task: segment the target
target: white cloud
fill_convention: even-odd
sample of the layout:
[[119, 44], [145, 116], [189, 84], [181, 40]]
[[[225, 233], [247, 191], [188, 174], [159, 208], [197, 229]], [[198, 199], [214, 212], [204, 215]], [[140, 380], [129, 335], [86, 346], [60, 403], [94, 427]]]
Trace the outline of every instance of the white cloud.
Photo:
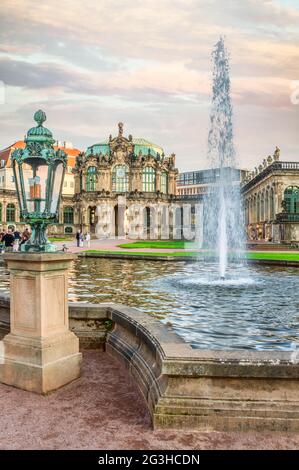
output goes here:
[[[45, 107], [58, 138], [73, 140], [75, 145], [83, 147], [109, 134], [120, 119], [126, 122], [130, 133], [150, 138], [171, 151], [176, 151], [181, 168], [196, 168], [204, 163], [209, 120], [211, 49], [221, 33], [226, 36], [232, 62], [232, 93], [235, 112], [236, 143], [241, 162], [254, 161], [257, 156], [276, 145], [286, 149], [286, 157], [296, 158], [298, 107], [291, 106], [289, 99], [290, 81], [299, 79], [298, 54], [299, 33], [298, 28], [299, 11], [291, 5], [284, 7], [285, 2], [265, 0], [226, 0], [115, 0], [75, 0], [36, 2], [25, 0], [2, 0], [0, 33], [2, 57], [0, 79], [7, 83], [7, 98], [5, 106], [0, 106], [1, 146], [6, 146], [25, 132], [30, 125], [31, 116], [36, 107]], [[274, 143], [272, 129], [277, 127], [275, 137], [281, 141]]]

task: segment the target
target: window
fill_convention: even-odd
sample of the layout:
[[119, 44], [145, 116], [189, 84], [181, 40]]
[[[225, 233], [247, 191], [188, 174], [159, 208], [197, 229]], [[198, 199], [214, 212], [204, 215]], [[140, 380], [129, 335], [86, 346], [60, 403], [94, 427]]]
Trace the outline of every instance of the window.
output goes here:
[[11, 182], [14, 183], [15, 181], [14, 176], [11, 176]]
[[6, 221], [9, 222], [15, 222], [15, 205], [11, 203], [10, 202], [7, 206], [6, 213]]
[[2, 203], [0, 203], [0, 221], [2, 221]]
[[270, 220], [273, 220], [274, 218], [274, 209], [275, 205], [274, 204], [274, 192], [273, 188], [271, 188], [270, 193]]
[[167, 194], [168, 192], [168, 177], [167, 172], [163, 171], [162, 171], [161, 176], [161, 192]]
[[145, 167], [143, 171], [142, 178], [142, 190], [145, 192], [155, 192], [156, 188], [156, 179], [155, 170], [151, 167]]
[[112, 191], [115, 192], [127, 192], [129, 189], [129, 171], [127, 166], [125, 165], [117, 165], [113, 168], [112, 177]]
[[67, 205], [64, 209], [63, 216], [64, 224], [73, 224], [74, 216], [74, 212], [72, 207], [68, 206]]
[[96, 189], [96, 185], [97, 171], [96, 167], [92, 166], [90, 166], [87, 171], [87, 179], [86, 190], [89, 191], [95, 191]]
[[299, 187], [293, 186], [287, 187], [284, 193], [284, 199], [283, 203], [285, 211], [288, 213], [299, 213]]

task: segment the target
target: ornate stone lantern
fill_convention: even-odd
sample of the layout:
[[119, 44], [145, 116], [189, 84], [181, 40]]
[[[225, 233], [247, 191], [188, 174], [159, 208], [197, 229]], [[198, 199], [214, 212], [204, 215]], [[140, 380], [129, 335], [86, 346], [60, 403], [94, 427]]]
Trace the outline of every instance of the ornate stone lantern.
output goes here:
[[34, 116], [37, 126], [30, 129], [27, 133], [25, 140], [26, 145], [25, 149], [16, 149], [12, 155], [12, 163], [20, 208], [21, 216], [26, 223], [30, 224], [32, 231], [31, 237], [26, 243], [22, 245], [22, 251], [37, 252], [49, 252], [56, 251], [55, 246], [50, 243], [46, 235], [46, 229], [47, 225], [52, 224], [57, 220], [60, 199], [66, 166], [67, 166], [67, 156], [65, 152], [61, 150], [55, 151], [53, 145], [55, 141], [50, 130], [42, 126], [46, 119], [46, 115], [41, 109], [34, 114]]

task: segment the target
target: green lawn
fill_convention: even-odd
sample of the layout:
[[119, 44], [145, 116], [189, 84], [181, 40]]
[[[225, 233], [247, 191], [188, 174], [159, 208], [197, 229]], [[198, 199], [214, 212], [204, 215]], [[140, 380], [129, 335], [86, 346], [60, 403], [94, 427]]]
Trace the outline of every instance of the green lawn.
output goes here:
[[57, 238], [53, 237], [49, 237], [49, 241], [54, 242], [58, 242], [62, 241], [66, 242], [74, 240], [72, 238], [58, 237]]
[[119, 245], [120, 248], [131, 249], [140, 249], [144, 248], [159, 249], [196, 249], [196, 243], [192, 242], [187, 242], [183, 240], [161, 240], [157, 241], [153, 240], [154, 241], [138, 241], [131, 243], [127, 243]]
[[[150, 257], [152, 256], [167, 257], [198, 257], [207, 256], [207, 253], [200, 253], [192, 251], [165, 252], [161, 251], [149, 252], [120, 251], [114, 250], [86, 250], [82, 253], [114, 254], [129, 255], [142, 255]], [[299, 253], [295, 253], [275, 252], [271, 253], [267, 252], [246, 252], [246, 259], [265, 260], [269, 260], [292, 261], [299, 261]]]
[[246, 256], [248, 260], [249, 259], [258, 259], [271, 260], [292, 261], [299, 261], [299, 253], [272, 252], [247, 252]]
[[114, 254], [128, 255], [132, 256], [137, 255], [156, 256], [167, 257], [171, 256], [178, 257], [190, 257], [194, 256], [194, 257], [198, 255], [198, 253], [194, 252], [138, 252], [126, 251], [122, 251], [110, 250], [112, 251], [104, 250], [86, 250], [82, 253]]

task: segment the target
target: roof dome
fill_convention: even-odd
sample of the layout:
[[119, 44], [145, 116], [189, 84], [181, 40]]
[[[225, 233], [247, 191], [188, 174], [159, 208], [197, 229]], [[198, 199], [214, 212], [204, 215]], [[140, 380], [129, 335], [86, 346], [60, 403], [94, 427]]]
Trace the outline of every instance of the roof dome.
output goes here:
[[[142, 155], [148, 155], [149, 152], [155, 158], [158, 152], [161, 156], [163, 153], [163, 148], [151, 142], [150, 142], [143, 138], [132, 138], [132, 143], [134, 146], [134, 151], [137, 156], [141, 150]], [[87, 148], [86, 155], [90, 155], [91, 153], [96, 154], [102, 153], [103, 154], [109, 153], [109, 139], [93, 145]]]

